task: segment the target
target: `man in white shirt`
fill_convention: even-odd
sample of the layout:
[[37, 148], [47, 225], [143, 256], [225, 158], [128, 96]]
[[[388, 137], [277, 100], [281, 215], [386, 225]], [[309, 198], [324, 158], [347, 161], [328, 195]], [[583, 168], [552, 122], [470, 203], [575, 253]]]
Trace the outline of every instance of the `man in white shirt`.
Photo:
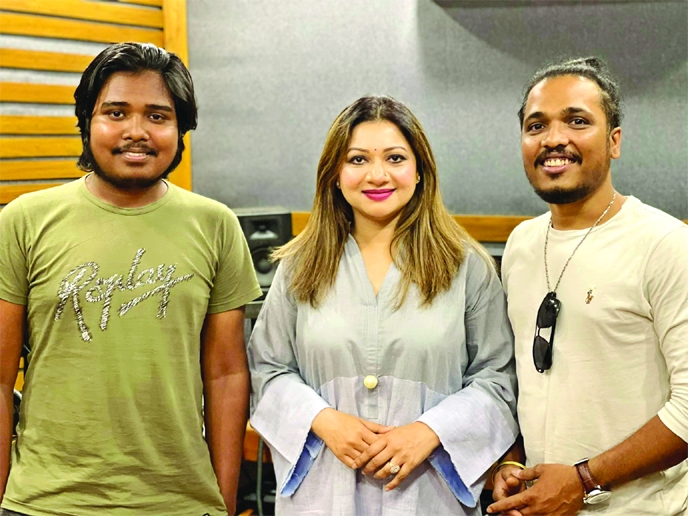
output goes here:
[[522, 471], [515, 461], [500, 464], [495, 475], [495, 501], [487, 512], [514, 515], [683, 515], [688, 508], [688, 226], [669, 215], [615, 191], [610, 172], [611, 160], [619, 158], [622, 132], [619, 87], [603, 62], [595, 57], [557, 63], [537, 72], [527, 87], [520, 112], [522, 149], [525, 172], [535, 191], [549, 206], [551, 212], [519, 225], [510, 236], [503, 259], [503, 277], [515, 339], [519, 393], [518, 414], [525, 448], [512, 450], [510, 458], [525, 455], [527, 468]]

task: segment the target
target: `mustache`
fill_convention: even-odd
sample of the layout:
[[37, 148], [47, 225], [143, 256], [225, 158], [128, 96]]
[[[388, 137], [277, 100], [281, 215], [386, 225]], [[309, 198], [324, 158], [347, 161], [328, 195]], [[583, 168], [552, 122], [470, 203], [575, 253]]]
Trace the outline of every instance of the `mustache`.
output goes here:
[[146, 145], [134, 144], [128, 144], [121, 147], [117, 147], [112, 150], [112, 155], [122, 154], [126, 152], [142, 152], [148, 155], [157, 156], [158, 152], [154, 149]]
[[542, 165], [546, 159], [551, 158], [567, 158], [576, 163], [581, 163], [582, 159], [579, 155], [567, 151], [563, 149], [558, 149], [550, 150], [544, 149], [537, 158], [535, 162], [536, 165]]

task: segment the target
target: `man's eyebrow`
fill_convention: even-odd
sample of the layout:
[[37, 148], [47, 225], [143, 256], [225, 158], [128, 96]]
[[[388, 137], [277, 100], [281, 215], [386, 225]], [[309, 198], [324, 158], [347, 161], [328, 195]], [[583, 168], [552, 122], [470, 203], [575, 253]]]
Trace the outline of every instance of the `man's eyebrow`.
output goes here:
[[569, 107], [563, 110], [562, 111], [562, 115], [570, 115], [582, 113], [589, 113], [586, 109], [578, 107]]
[[[583, 108], [579, 107], [572, 106], [564, 109], [560, 112], [562, 116], [568, 116], [576, 114], [584, 113], [589, 114], [589, 111]], [[530, 114], [524, 119], [524, 123], [532, 119], [538, 120], [540, 119], [547, 118], [547, 115], [541, 111], [537, 111]]]
[[168, 105], [148, 104], [145, 106], [149, 109], [157, 111], [163, 111], [171, 113], [175, 112], [174, 111], [174, 109]]
[[[100, 106], [101, 108], [122, 107], [127, 107], [131, 105], [128, 102], [122, 101], [103, 101]], [[150, 110], [161, 111], [172, 113], [174, 112], [173, 108], [167, 105], [151, 104], [146, 104], [146, 108]]]
[[545, 113], [541, 111], [537, 111], [530, 114], [524, 119], [524, 123], [529, 120], [534, 119], [540, 119], [545, 118]]
[[125, 107], [129, 106], [129, 103], [122, 101], [105, 101], [100, 104], [101, 109], [102, 108], [115, 107]]

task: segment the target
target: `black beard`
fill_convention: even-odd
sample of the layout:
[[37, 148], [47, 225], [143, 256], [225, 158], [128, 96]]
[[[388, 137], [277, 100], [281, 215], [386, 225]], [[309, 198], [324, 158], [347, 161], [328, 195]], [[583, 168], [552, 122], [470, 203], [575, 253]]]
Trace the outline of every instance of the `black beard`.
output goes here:
[[[597, 170], [582, 183], [570, 189], [565, 189], [558, 187], [548, 190], [543, 190], [536, 188], [526, 170], [526, 176], [533, 187], [536, 194], [544, 201], [549, 204], [560, 205], [575, 203], [587, 197], [597, 190], [603, 183], [609, 172], [611, 164], [610, 146], [608, 140], [607, 145], [607, 154], [604, 168], [605, 172]], [[543, 152], [536, 161], [535, 166], [539, 164], [543, 164], [548, 152]], [[577, 163], [582, 165], [582, 160], [580, 156], [576, 155], [571, 155], [571, 159]], [[554, 151], [565, 152], [564, 148], [558, 148]]]
[[565, 189], [557, 188], [549, 190], [542, 190], [534, 188], [536, 194], [544, 201], [549, 204], [553, 204], [558, 205], [574, 203], [583, 199], [592, 193], [597, 185], [583, 184], [571, 189]]
[[579, 201], [587, 197], [596, 191], [603, 183], [609, 173], [611, 162], [611, 158], [608, 153], [605, 165], [603, 171], [597, 170], [582, 183], [572, 188], [566, 189], [558, 187], [548, 190], [541, 190], [536, 187], [531, 180], [526, 170], [526, 176], [533, 187], [536, 194], [544, 201], [549, 204], [560, 205], [574, 203]]
[[171, 171], [169, 168], [155, 178], [122, 178], [111, 175], [103, 170], [94, 159], [92, 163], [93, 172], [104, 181], [120, 190], [143, 190], [148, 189], [167, 177]]
[[175, 170], [181, 161], [183, 147], [178, 147], [176, 155], [171, 163], [164, 172], [154, 178], [122, 178], [110, 175], [101, 168], [95, 159], [89, 145], [86, 146], [83, 154], [86, 157], [91, 169], [99, 178], [118, 189], [123, 190], [144, 190], [156, 185], [159, 181], [167, 178], [171, 172]]

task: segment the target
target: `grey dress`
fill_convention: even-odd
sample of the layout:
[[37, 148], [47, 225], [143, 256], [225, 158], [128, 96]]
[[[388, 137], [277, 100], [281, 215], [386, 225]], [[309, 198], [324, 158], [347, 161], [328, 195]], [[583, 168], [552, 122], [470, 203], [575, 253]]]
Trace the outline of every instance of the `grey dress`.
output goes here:
[[[448, 291], [438, 296], [430, 307], [421, 307], [418, 290], [413, 285], [402, 307], [394, 309], [401, 272], [392, 264], [376, 297], [357, 244], [351, 236], [347, 240], [333, 288], [319, 308], [295, 302], [288, 289], [288, 268], [280, 265], [251, 338], [248, 351], [252, 377], [252, 426], [263, 436], [271, 449], [278, 485], [276, 513], [287, 515], [479, 515], [479, 496], [491, 465], [512, 445], [519, 431], [514, 417], [516, 400], [512, 334], [507, 318], [503, 291], [496, 274], [472, 248]], [[442, 444], [395, 489], [384, 492], [385, 483], [344, 466], [310, 429], [315, 416], [327, 406], [380, 424], [399, 426], [420, 420], [436, 432]], [[378, 382], [372, 389], [363, 385], [366, 376], [373, 376]]]

